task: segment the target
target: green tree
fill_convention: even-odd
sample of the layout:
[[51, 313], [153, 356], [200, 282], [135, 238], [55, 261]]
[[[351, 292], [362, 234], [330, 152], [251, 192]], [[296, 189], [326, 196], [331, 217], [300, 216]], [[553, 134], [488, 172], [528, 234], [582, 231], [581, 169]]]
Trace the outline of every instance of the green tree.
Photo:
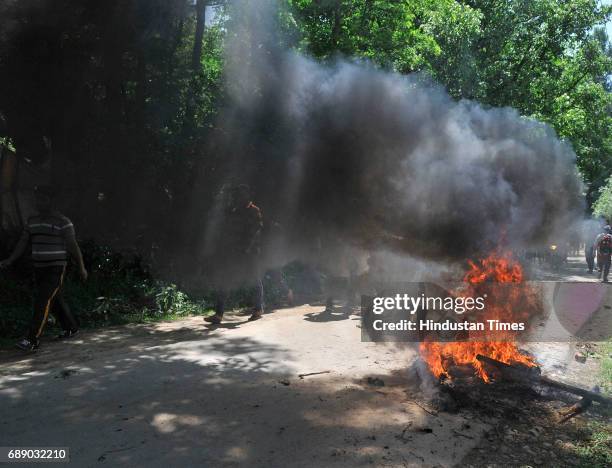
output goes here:
[[606, 84], [607, 77], [612, 73], [608, 39], [604, 30], [595, 28], [610, 18], [610, 7], [605, 7], [595, 0], [558, 1], [554, 0], [470, 0], [463, 2], [482, 13], [481, 32], [475, 43], [473, 64], [476, 68], [472, 73], [477, 84], [461, 97], [473, 98], [490, 105], [515, 107], [523, 114], [551, 124], [561, 138], [567, 138], [572, 144], [578, 156], [578, 166], [589, 187], [589, 201], [612, 169], [610, 113], [610, 94]]
[[366, 58], [379, 65], [402, 73], [430, 69], [430, 58], [441, 55], [441, 45], [435, 40], [436, 32], [444, 45], [452, 43], [457, 53], [469, 43], [469, 38], [476, 30], [479, 15], [470, 8], [459, 4], [453, 0], [423, 0], [409, 1], [369, 0], [288, 0], [289, 6], [293, 9], [298, 27], [303, 36], [300, 47], [307, 50], [316, 57], [326, 59], [338, 53], [348, 56]]
[[610, 110], [612, 106], [608, 78], [612, 73], [610, 46], [604, 30], [596, 27], [609, 20], [611, 8], [596, 0], [432, 0], [400, 1], [368, 0], [349, 1], [336, 0], [286, 0], [302, 38], [299, 47], [324, 60], [338, 53], [348, 56], [364, 57], [381, 66], [403, 73], [421, 71], [430, 74], [444, 85], [454, 97], [473, 99], [490, 106], [510, 106], [519, 110], [523, 115], [549, 123], [561, 137], [570, 140], [578, 156], [578, 166], [588, 186], [589, 202], [612, 170]]
[[599, 190], [597, 198], [593, 205], [593, 213], [595, 216], [599, 216], [603, 217], [608, 220], [612, 219], [612, 175], [606, 182]]
[[[129, 244], [142, 237], [143, 232], [152, 231], [149, 242], [159, 244], [161, 239], [173, 236], [180, 210], [189, 194], [192, 169], [204, 153], [201, 149], [207, 140], [222, 91], [221, 83], [223, 30], [219, 25], [204, 26], [204, 7], [221, 1], [159, 0], [141, 0], [94, 2], [79, 0], [25, 0], [1, 3], [2, 27], [0, 33], [0, 108], [7, 121], [1, 134], [14, 144], [22, 161], [29, 161], [41, 171], [49, 163], [53, 182], [62, 189], [64, 208], [78, 221], [81, 216], [89, 219], [81, 234]], [[52, 142], [52, 152], [43, 143], [43, 136]], [[169, 221], [160, 225], [159, 218]]]

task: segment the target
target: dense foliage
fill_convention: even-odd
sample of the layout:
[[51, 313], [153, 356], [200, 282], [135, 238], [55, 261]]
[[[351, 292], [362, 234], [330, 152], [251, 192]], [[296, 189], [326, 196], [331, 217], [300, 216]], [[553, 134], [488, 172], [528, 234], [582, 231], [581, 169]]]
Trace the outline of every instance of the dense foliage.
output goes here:
[[[62, 206], [77, 221], [82, 234], [103, 239], [108, 242], [134, 245], [136, 240], [148, 243], [141, 248], [149, 249], [168, 235], [167, 226], [176, 225], [176, 207], [185, 204], [191, 174], [196, 161], [205, 157], [201, 150], [220, 96], [221, 52], [222, 35], [218, 26], [211, 25], [201, 32], [200, 47], [195, 42], [196, 28], [206, 20], [189, 2], [173, 0], [107, 1], [60, 0], [56, 1], [3, 2], [0, 13], [4, 26], [0, 42], [0, 109], [6, 123], [3, 133], [10, 138], [22, 158], [40, 166], [52, 155], [52, 179], [62, 190]], [[143, 235], [154, 224], [156, 235], [144, 240]], [[43, 135], [52, 143], [50, 152], [44, 144]], [[197, 2], [198, 8], [204, 13], [205, 2]]]
[[[82, 249], [91, 274], [88, 282], [82, 283], [75, 272], [69, 271], [64, 288], [67, 301], [72, 309], [76, 311], [80, 325], [85, 327], [118, 324], [134, 321], [151, 321], [207, 312], [210, 300], [204, 296], [202, 300], [194, 301], [174, 284], [164, 282], [153, 278], [142, 261], [142, 257], [134, 251], [119, 252], [88, 242], [84, 242]], [[27, 330], [31, 315], [29, 311], [31, 282], [28, 263], [24, 258], [12, 272], [0, 271], [0, 291], [2, 314], [0, 314], [0, 338], [15, 337]], [[47, 329], [46, 334], [58, 333], [59, 326]]]
[[[76, 223], [80, 236], [116, 248], [135, 247], [144, 262], [171, 272], [196, 238], [184, 221], [195, 195], [213, 198], [213, 191], [194, 190], [196, 184], [213, 186], [222, 164], [210, 142], [225, 129], [215, 118], [224, 101], [224, 40], [232, 33], [232, 8], [221, 0], [12, 0], [0, 3], [0, 141], [15, 148], [20, 159], [35, 171], [44, 171], [50, 163], [51, 178], [61, 189], [61, 207]], [[526, 116], [548, 122], [573, 145], [591, 203], [612, 172], [612, 101], [611, 95], [612, 49], [604, 28], [612, 9], [595, 0], [279, 0], [280, 43], [325, 61], [341, 56], [365, 60], [400, 73], [422, 72], [443, 84], [456, 99], [475, 99], [489, 106], [513, 106]], [[147, 300], [164, 290], [149, 279], [135, 279]], [[612, 189], [608, 183], [595, 210], [612, 214]], [[86, 309], [105, 307], [104, 302], [92, 304], [90, 298], [109, 295], [96, 290], [94, 276]]]
[[[0, 136], [9, 138], [21, 156], [41, 165], [50, 156], [43, 135], [51, 144], [53, 178], [63, 188], [65, 209], [79, 220], [87, 217], [88, 236], [103, 237], [106, 242], [133, 245], [138, 239], [146, 249], [177, 239], [177, 221], [189, 204], [196, 173], [214, 179], [215, 151], [207, 145], [211, 132], [222, 132], [213, 119], [223, 100], [223, 44], [232, 12], [219, 0], [139, 0], [98, 2], [85, 0], [3, 2], [0, 8], [3, 26], [0, 38], [0, 110], [5, 120]], [[325, 61], [337, 56], [360, 57], [401, 73], [423, 71], [443, 83], [456, 98], [476, 99], [488, 105], [517, 107], [523, 114], [549, 122], [561, 136], [570, 140], [578, 155], [578, 163], [591, 194], [596, 192], [611, 172], [612, 119], [608, 77], [612, 68], [611, 48], [602, 26], [611, 11], [594, 0], [423, 0], [401, 1], [375, 0], [283, 0], [279, 9], [285, 34], [277, 39]]]
[[612, 177], [607, 180], [605, 185], [601, 187], [599, 192], [598, 197], [593, 206], [593, 214], [598, 217], [600, 216], [608, 220], [612, 220]]
[[402, 73], [424, 71], [446, 86], [450, 93], [457, 98], [475, 99], [490, 106], [509, 106], [517, 108], [522, 114], [550, 123], [561, 137], [570, 140], [578, 156], [578, 165], [589, 188], [589, 198], [593, 196], [612, 170], [612, 102], [609, 78], [612, 68], [612, 50], [602, 26], [610, 15], [610, 9], [593, 0], [479, 0], [459, 1], [449, 0], [385, 1], [381, 0], [337, 1], [291, 0], [298, 26], [303, 35], [300, 46], [319, 58], [327, 58], [336, 53], [363, 57]]

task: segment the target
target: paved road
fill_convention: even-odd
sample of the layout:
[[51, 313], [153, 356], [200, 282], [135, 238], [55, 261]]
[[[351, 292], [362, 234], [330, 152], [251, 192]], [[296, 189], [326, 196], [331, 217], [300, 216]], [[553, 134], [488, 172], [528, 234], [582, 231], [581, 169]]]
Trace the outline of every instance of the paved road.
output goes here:
[[[5, 352], [0, 355], [0, 430], [3, 446], [69, 446], [74, 467], [124, 466], [245, 466], [254, 467], [297, 466], [421, 466], [426, 459], [427, 464], [449, 466], [457, 463], [478, 441], [487, 425], [467, 414], [433, 416], [416, 403], [407, 370], [416, 356], [413, 349], [360, 342], [359, 318], [339, 308], [334, 314], [323, 313], [321, 308], [307, 306], [275, 312], [252, 324], [235, 315], [226, 326], [209, 329], [199, 317], [176, 322], [113, 328], [85, 334], [79, 340], [65, 344], [49, 344], [30, 357]], [[384, 380], [384, 388], [367, 384], [365, 378], [374, 376]], [[300, 378], [298, 374], [332, 371]], [[455, 437], [458, 430], [466, 437]]]
[[[78, 340], [63, 344], [47, 343], [36, 355], [25, 356], [11, 352], [0, 352], [0, 445], [43, 446], [70, 446], [74, 467], [115, 466], [247, 466], [254, 467], [295, 466], [411, 466], [432, 465], [451, 466], [458, 463], [494, 421], [474, 420], [470, 413], [432, 415], [424, 409], [412, 374], [416, 353], [409, 345], [400, 347], [360, 342], [359, 317], [342, 308], [326, 314], [321, 307], [305, 306], [267, 314], [260, 322], [248, 323], [242, 316], [231, 316], [228, 323], [220, 327], [207, 327], [200, 317], [160, 324], [110, 328], [83, 334]], [[541, 355], [541, 362], [553, 372], [588, 378], [594, 371], [573, 361], [574, 345], [542, 343], [533, 345], [533, 351]], [[593, 281], [576, 257], [559, 273], [538, 270], [538, 278]], [[384, 381], [385, 387], [369, 385], [366, 377], [378, 377]], [[299, 374], [327, 372], [300, 378]], [[402, 435], [409, 431], [409, 440]]]
[[[565, 264], [556, 270], [552, 270], [545, 265], [533, 264], [529, 275], [531, 279], [550, 281], [562, 281], [595, 282], [599, 281], [597, 272], [592, 273], [588, 273], [586, 262], [584, 256], [570, 256]], [[610, 279], [612, 280], [612, 275]]]

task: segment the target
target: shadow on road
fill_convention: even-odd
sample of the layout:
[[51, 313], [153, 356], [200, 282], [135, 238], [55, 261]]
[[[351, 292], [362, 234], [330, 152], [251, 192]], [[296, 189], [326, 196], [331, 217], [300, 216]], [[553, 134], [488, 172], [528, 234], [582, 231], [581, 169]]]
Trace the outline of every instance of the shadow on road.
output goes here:
[[550, 281], [568, 281], [591, 282], [598, 281], [598, 272], [588, 273], [586, 262], [584, 257], [575, 257], [568, 257], [566, 263], [556, 270], [552, 269], [546, 265], [538, 264], [534, 264], [530, 265], [530, 272], [529, 276], [531, 280]]
[[[408, 455], [403, 444], [391, 450], [388, 445], [396, 434], [405, 433], [409, 418], [421, 426], [434, 427], [429, 415], [409, 415], [403, 409], [403, 420], [380, 416], [394, 403], [367, 388], [326, 386], [322, 378], [295, 379], [287, 365], [293, 358], [290, 350], [244, 336], [232, 337], [223, 332], [203, 338], [201, 331], [181, 328], [164, 331], [152, 326], [141, 326], [128, 330], [117, 328], [85, 336], [71, 347], [50, 344], [32, 360], [25, 359], [21, 369], [14, 364], [0, 376], [0, 425], [4, 444], [15, 446], [69, 446], [72, 460], [77, 466], [91, 466], [105, 463], [111, 466], [292, 466], [296, 463], [324, 466], [332, 459], [340, 466], [355, 466], [388, 459], [420, 461], [424, 454]], [[436, 459], [443, 461], [449, 457], [441, 450]], [[380, 441], [381, 433], [387, 434], [390, 440], [384, 443]], [[416, 431], [414, 437], [431, 437]]]
[[350, 318], [354, 311], [354, 307], [343, 305], [345, 306], [340, 306], [326, 307], [323, 311], [319, 312], [314, 312], [308, 313], [304, 315], [304, 320], [312, 322], [326, 322], [335, 321], [346, 320]]

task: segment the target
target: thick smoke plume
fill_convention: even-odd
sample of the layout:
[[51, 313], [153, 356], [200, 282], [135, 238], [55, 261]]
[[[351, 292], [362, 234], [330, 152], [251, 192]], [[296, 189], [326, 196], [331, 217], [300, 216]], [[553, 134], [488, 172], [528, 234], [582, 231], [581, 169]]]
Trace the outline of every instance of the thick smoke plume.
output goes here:
[[581, 214], [581, 186], [575, 166], [575, 155], [569, 144], [559, 140], [549, 126], [522, 117], [513, 109], [486, 108], [473, 101], [454, 101], [442, 88], [421, 75], [404, 76], [379, 70], [368, 64], [339, 59], [325, 65], [277, 46], [273, 19], [277, 17], [274, 2], [239, 2], [234, 8], [239, 14], [228, 27], [235, 34], [227, 48], [227, 74], [228, 106], [220, 115], [223, 134], [215, 146], [224, 160], [230, 161], [226, 179], [249, 184], [268, 221], [275, 220], [281, 227], [283, 246], [291, 252], [308, 255], [314, 245], [340, 243], [366, 249], [390, 249], [400, 253], [432, 260], [463, 259], [488, 250], [504, 242], [510, 247], [538, 245], [566, 228]]

